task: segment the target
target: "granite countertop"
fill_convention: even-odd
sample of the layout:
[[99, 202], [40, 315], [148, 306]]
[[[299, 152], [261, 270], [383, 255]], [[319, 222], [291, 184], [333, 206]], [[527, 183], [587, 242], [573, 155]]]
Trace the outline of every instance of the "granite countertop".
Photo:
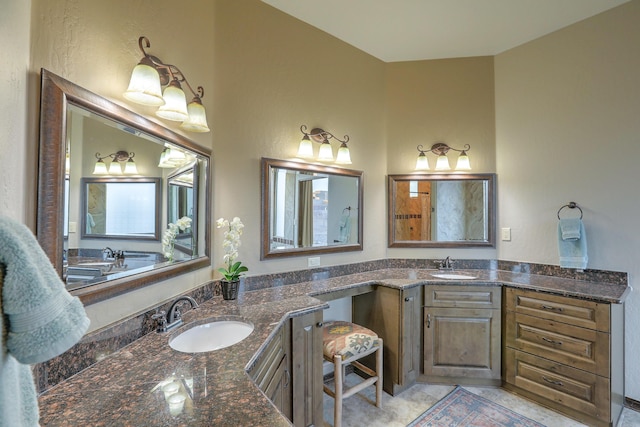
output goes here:
[[[185, 325], [174, 331], [164, 334], [150, 333], [42, 394], [39, 398], [41, 426], [138, 426], [142, 425], [165, 426], [203, 426], [224, 425], [289, 426], [289, 422], [257, 387], [247, 373], [271, 338], [288, 318], [324, 309], [332, 293], [365, 286], [386, 286], [400, 289], [430, 284], [509, 286], [609, 303], [622, 303], [631, 289], [625, 285], [596, 283], [576, 280], [492, 270], [456, 270], [452, 273], [474, 275], [474, 280], [456, 280], [436, 278], [431, 275], [436, 270], [408, 269], [384, 269], [240, 293], [236, 301], [226, 301], [217, 297], [184, 314]], [[186, 354], [171, 349], [168, 344], [170, 338], [189, 328], [191, 323], [214, 319], [241, 319], [254, 324], [254, 331], [241, 343], [209, 353]], [[188, 397], [182, 411], [172, 416], [161, 388], [164, 384], [176, 380]]]

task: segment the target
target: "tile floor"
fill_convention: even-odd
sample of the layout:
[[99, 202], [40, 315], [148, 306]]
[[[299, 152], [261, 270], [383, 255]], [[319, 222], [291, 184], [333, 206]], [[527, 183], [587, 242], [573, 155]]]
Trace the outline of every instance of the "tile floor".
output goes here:
[[[395, 397], [383, 392], [383, 399], [382, 408], [376, 408], [375, 403], [375, 387], [369, 387], [361, 392], [346, 399], [343, 406], [343, 427], [377, 426], [384, 427], [404, 427], [447, 394], [453, 390], [453, 386], [417, 384]], [[501, 405], [509, 408], [548, 427], [582, 427], [586, 425], [573, 420], [500, 388], [490, 387], [465, 387], [465, 389]], [[619, 421], [617, 427], [640, 427], [640, 413], [629, 409], [625, 408]], [[324, 415], [325, 427], [333, 426], [333, 420], [334, 400], [324, 393]], [[356, 374], [348, 374], [347, 379], [347, 385], [352, 385], [361, 380]]]

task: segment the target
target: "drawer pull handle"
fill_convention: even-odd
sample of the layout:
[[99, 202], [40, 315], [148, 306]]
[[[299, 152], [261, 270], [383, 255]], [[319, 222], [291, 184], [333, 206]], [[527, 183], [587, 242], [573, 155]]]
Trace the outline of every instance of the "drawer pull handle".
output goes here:
[[413, 299], [413, 297], [405, 297], [404, 301], [407, 302], [412, 301]]
[[431, 322], [431, 316], [429, 313], [427, 316], [427, 328], [430, 328]]
[[548, 306], [546, 305], [542, 305], [542, 308], [546, 310], [562, 312], [563, 310], [563, 308], [559, 307]]
[[554, 385], [560, 386], [564, 386], [564, 384], [560, 381], [553, 380], [548, 378], [544, 376], [541, 378], [545, 381]]
[[549, 339], [545, 337], [542, 337], [542, 340], [549, 343], [556, 345], [562, 345], [562, 342], [560, 341]]
[[323, 327], [323, 322], [317, 322], [316, 326], [319, 327], [317, 328]]
[[288, 369], [286, 367], [285, 370], [285, 379], [286, 381], [284, 385], [284, 388], [288, 388], [290, 384], [291, 379], [291, 375]]

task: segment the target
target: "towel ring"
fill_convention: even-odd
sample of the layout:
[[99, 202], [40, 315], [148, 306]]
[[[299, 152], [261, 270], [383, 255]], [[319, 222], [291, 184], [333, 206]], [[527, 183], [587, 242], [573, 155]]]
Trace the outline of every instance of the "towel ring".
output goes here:
[[557, 215], [557, 216], [560, 221], [560, 213], [564, 208], [568, 208], [572, 209], [577, 208], [580, 212], [580, 219], [584, 218], [583, 217], [583, 212], [581, 208], [574, 202], [569, 202], [569, 203], [563, 206], [558, 210]]

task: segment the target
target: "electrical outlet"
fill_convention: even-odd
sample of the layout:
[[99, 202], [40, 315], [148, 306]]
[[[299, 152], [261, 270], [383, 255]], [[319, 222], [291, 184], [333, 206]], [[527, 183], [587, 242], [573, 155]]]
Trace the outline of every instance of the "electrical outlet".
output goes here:
[[501, 229], [501, 240], [504, 241], [511, 241], [511, 229], [507, 227]]
[[320, 266], [320, 257], [312, 257], [308, 258], [308, 267], [315, 267]]

